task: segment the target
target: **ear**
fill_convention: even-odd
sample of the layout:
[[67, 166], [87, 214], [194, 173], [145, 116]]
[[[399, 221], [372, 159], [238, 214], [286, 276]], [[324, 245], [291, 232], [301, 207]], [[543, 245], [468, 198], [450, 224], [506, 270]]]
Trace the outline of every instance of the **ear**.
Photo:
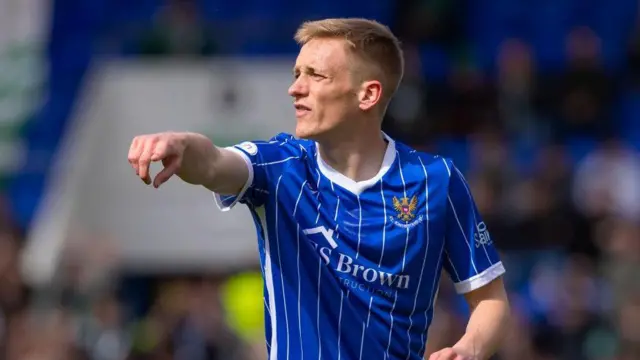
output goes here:
[[380, 101], [382, 97], [382, 86], [380, 82], [375, 80], [367, 81], [362, 84], [360, 90], [358, 94], [359, 106], [361, 110], [366, 111], [370, 110], [377, 105]]

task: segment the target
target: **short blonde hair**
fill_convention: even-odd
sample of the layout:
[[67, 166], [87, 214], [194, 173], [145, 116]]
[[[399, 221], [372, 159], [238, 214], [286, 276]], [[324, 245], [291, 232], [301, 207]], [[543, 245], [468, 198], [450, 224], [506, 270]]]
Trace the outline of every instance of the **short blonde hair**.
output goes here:
[[383, 106], [386, 106], [396, 91], [402, 79], [404, 71], [404, 59], [400, 42], [388, 27], [376, 21], [358, 18], [332, 18], [321, 20], [305, 22], [298, 29], [294, 38], [298, 44], [303, 45], [313, 39], [322, 38], [335, 38], [344, 39], [346, 43], [353, 53], [367, 64], [373, 65], [368, 69], [364, 69], [367, 76], [379, 76], [383, 89]]

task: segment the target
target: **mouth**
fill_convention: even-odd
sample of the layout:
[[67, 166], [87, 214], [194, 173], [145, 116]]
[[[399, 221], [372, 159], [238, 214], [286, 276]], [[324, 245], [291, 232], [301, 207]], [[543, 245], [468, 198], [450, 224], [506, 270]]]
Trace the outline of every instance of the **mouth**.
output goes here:
[[306, 106], [301, 104], [296, 103], [295, 102], [294, 107], [296, 111], [296, 116], [302, 116], [306, 114], [312, 110], [310, 108]]

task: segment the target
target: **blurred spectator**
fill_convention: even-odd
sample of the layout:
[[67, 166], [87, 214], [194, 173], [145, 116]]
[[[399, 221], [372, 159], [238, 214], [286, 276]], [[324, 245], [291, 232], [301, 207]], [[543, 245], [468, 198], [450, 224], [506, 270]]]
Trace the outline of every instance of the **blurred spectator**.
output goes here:
[[447, 47], [453, 47], [463, 39], [465, 18], [463, 15], [464, 0], [410, 0], [406, 1], [398, 2], [396, 25], [397, 33], [404, 41], [409, 41], [415, 43], [427, 43], [441, 45]]
[[640, 220], [640, 160], [637, 153], [616, 138], [610, 138], [595, 149], [579, 164], [576, 170], [575, 181], [573, 193], [574, 201], [581, 212], [591, 219], [597, 219], [608, 216], [614, 216], [636, 220]]
[[535, 71], [535, 62], [529, 45], [520, 39], [512, 38], [504, 41], [501, 45], [498, 55], [498, 71], [497, 78], [498, 104], [502, 123], [506, 132], [511, 135], [535, 143], [545, 139], [548, 129], [544, 128], [539, 116], [537, 108], [539, 86]]
[[601, 56], [601, 39], [591, 29], [584, 27], [577, 27], [571, 31], [567, 37], [566, 43], [567, 69], [560, 74], [552, 77], [547, 85], [548, 95], [547, 102], [551, 109], [550, 119], [555, 122], [555, 138], [565, 140], [573, 136], [599, 137], [611, 133], [611, 123], [608, 118], [612, 111], [612, 103], [617, 90], [615, 80], [607, 73], [603, 67]]
[[142, 34], [139, 49], [141, 55], [156, 56], [165, 56], [169, 55], [178, 56], [210, 56], [216, 53], [218, 47], [214, 38], [203, 21], [199, 17], [199, 11], [197, 3], [193, 0], [166, 0], [166, 4], [158, 10], [152, 26]]
[[463, 138], [478, 131], [488, 128], [500, 127], [497, 105], [497, 96], [495, 86], [490, 80], [476, 65], [468, 54], [463, 53], [456, 60], [448, 79], [445, 103], [448, 118], [436, 127], [437, 134]]

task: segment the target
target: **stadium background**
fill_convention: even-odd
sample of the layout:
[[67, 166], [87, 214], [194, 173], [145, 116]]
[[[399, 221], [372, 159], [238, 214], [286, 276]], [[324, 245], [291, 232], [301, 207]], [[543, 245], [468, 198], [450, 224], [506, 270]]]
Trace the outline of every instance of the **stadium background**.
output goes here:
[[[507, 282], [516, 317], [499, 359], [543, 360], [640, 360], [640, 110], [640, 15], [636, 0], [361, 0], [339, 1], [245, 0], [230, 2], [218, 0], [4, 0], [0, 7], [0, 345], [5, 359], [263, 359], [261, 287], [251, 229], [241, 212], [224, 216], [216, 212], [209, 195], [172, 181], [165, 190], [150, 193], [126, 168], [127, 141], [140, 131], [191, 130], [205, 132], [222, 144], [291, 129], [293, 121], [285, 91], [296, 47], [291, 37], [300, 21], [325, 17], [352, 16], [375, 18], [391, 26], [404, 43], [407, 60], [406, 78], [384, 124], [386, 132], [419, 148], [452, 157], [465, 173], [508, 268]], [[430, 336], [433, 347], [447, 346], [462, 333], [468, 310], [445, 281]]]

